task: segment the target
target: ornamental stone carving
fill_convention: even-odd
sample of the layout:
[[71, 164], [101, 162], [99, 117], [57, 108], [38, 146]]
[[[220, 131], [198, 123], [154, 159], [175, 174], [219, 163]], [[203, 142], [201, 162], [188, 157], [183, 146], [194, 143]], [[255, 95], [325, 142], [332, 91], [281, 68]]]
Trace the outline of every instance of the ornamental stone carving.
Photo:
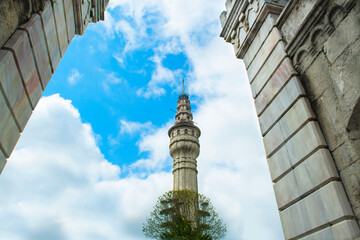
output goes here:
[[99, 21], [100, 20], [104, 20], [104, 15], [105, 9], [109, 1], [110, 0], [73, 0], [74, 9], [75, 17], [75, 24], [76, 34], [79, 35], [83, 35], [84, 32], [87, 26], [90, 22], [94, 22], [95, 23]]
[[279, 14], [288, 1], [286, 0], [228, 0], [226, 3], [226, 7], [227, 11], [225, 11], [221, 14], [220, 19], [223, 28], [222, 32], [220, 36], [224, 38], [228, 42], [232, 43], [237, 57], [242, 58], [247, 49], [255, 35], [259, 27], [264, 20], [268, 13], [275, 13]]
[[300, 30], [297, 35], [287, 46], [287, 51], [293, 59], [294, 66], [298, 72], [303, 72], [309, 66], [318, 53], [322, 51], [324, 44], [340, 22], [344, 19], [357, 2], [353, 0], [340, 5], [333, 2], [335, 1], [320, 1], [311, 13], [306, 23]]

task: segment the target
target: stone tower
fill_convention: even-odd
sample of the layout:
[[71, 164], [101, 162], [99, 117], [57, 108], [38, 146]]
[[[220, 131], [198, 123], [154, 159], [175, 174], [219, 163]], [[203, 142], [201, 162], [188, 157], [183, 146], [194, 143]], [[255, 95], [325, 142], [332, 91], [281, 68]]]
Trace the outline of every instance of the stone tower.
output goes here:
[[183, 79], [183, 90], [178, 99], [177, 104], [177, 112], [175, 116], [176, 123], [169, 129], [168, 134], [170, 138], [170, 154], [173, 159], [173, 190], [191, 190], [196, 192], [198, 191], [197, 178], [197, 158], [199, 154], [200, 147], [198, 138], [200, 137], [201, 132], [199, 128], [194, 125], [189, 98], [189, 95], [184, 92], [184, 81]]

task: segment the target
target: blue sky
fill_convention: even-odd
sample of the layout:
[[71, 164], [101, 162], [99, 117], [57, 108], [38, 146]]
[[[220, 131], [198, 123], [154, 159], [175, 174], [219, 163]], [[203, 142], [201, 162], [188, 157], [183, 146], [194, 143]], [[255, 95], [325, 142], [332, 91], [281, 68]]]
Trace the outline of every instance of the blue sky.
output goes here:
[[158, 0], [139, 1], [129, 0], [111, 0], [103, 22], [89, 25], [84, 35], [74, 37], [22, 135], [0, 178], [0, 239], [144, 239], [141, 230], [142, 224], [156, 202], [158, 196], [172, 188], [172, 160], [169, 155], [167, 130], [173, 124], [174, 112], [178, 95], [181, 90], [181, 79], [185, 78], [187, 91], [190, 95], [195, 121], [202, 131], [200, 155], [198, 159], [198, 171], [199, 191], [210, 197], [228, 228], [227, 240], [251, 239], [283, 239], [274, 196], [245, 69], [242, 61], [236, 60], [231, 46], [219, 37], [220, 29], [219, 16], [224, 7], [225, 1], [187, 0], [178, 1]]

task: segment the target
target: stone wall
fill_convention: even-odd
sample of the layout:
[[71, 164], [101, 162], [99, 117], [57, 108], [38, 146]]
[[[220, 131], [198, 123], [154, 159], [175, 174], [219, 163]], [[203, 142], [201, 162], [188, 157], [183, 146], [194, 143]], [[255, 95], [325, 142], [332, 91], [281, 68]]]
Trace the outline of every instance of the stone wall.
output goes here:
[[[339, 79], [349, 78], [341, 85], [343, 90], [348, 83], [352, 95], [344, 96], [344, 104], [357, 106], [359, 90], [358, 74], [350, 78], [346, 77], [358, 71], [336, 56], [342, 55], [354, 61], [351, 65], [358, 64], [356, 51], [360, 50], [356, 45], [357, 33], [348, 34], [346, 29], [330, 28], [325, 24], [318, 26], [321, 16], [327, 17], [333, 25], [340, 26], [354, 10], [354, 17], [348, 20], [347, 27], [359, 25], [355, 16], [357, 11], [351, 1], [341, 1], [341, 11], [331, 6], [336, 5], [335, 1], [294, 1], [255, 0], [251, 1], [241, 0], [228, 0], [226, 4], [227, 12], [223, 12], [220, 17], [223, 28], [221, 35], [226, 41], [233, 44], [236, 56], [244, 61], [247, 71], [258, 117], [271, 177], [274, 184], [275, 194], [286, 239], [354, 239], [360, 236], [359, 226], [353, 213], [357, 211], [356, 203], [359, 199], [356, 192], [359, 171], [356, 171], [356, 163], [359, 156], [354, 145], [351, 158], [337, 157], [335, 150], [347, 141], [354, 142], [348, 134], [340, 137], [345, 141], [339, 141], [338, 131], [358, 131], [358, 125], [353, 122], [352, 130], [341, 129], [339, 125], [330, 125], [326, 121], [340, 124], [338, 119], [346, 116], [342, 105], [334, 102], [336, 94], [331, 78], [331, 72]], [[334, 49], [328, 47], [327, 54], [334, 59], [334, 70], [322, 60], [321, 65], [312, 61], [304, 52], [308, 52], [310, 56], [315, 56], [316, 50], [320, 49], [322, 32], [335, 34], [337, 29], [341, 32], [333, 38], [348, 43]], [[359, 110], [349, 110], [350, 119], [357, 119]], [[347, 164], [344, 170], [339, 169], [339, 161], [345, 161]], [[329, 133], [338, 144], [334, 148], [329, 138]], [[316, 99], [311, 95], [313, 91], [319, 93]], [[306, 38], [313, 44], [307, 46]], [[326, 83], [322, 86], [319, 78]], [[349, 169], [348, 176], [343, 174]], [[326, 11], [331, 7], [330, 14]], [[340, 59], [337, 65], [335, 59]]]
[[69, 0], [54, 0], [48, 1], [38, 0], [16, 1], [5, 0], [0, 3], [0, 37], [0, 78], [0, 173], [1, 173], [12, 151], [32, 113], [65, 52], [76, 33], [82, 35], [90, 22], [96, 22], [104, 18], [104, 11], [108, 1], [100, 0], [87, 1]]
[[19, 25], [24, 23], [28, 21], [32, 13], [36, 13], [44, 9], [44, 0], [1, 0], [0, 3], [0, 46], [3, 46], [4, 44], [14, 32]]
[[[360, 220], [360, 133], [360, 56], [360, 4], [355, 1], [330, 1], [326, 2], [302, 1], [294, 5], [291, 15], [281, 23], [281, 29], [287, 42], [289, 42], [287, 49], [301, 75], [301, 79], [312, 107], [317, 117], [330, 151], [333, 157], [356, 217]], [[299, 18], [300, 14], [305, 9], [307, 13], [306, 17]]]

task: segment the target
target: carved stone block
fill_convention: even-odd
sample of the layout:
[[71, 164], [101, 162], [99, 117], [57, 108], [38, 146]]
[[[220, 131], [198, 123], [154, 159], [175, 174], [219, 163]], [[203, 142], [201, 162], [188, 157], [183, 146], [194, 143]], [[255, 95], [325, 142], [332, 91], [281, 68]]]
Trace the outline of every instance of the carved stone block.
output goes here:
[[16, 61], [19, 67], [20, 72], [28, 95], [31, 103], [33, 110], [41, 96], [43, 91], [41, 86], [40, 81], [37, 70], [35, 64], [33, 53], [31, 48], [30, 41], [25, 31], [17, 30], [8, 41], [4, 46], [7, 49], [13, 52]]
[[279, 92], [286, 83], [290, 80], [292, 76], [296, 75], [297, 73], [293, 67], [290, 59], [289, 58], [285, 58], [284, 60], [276, 71], [271, 77], [268, 82], [260, 93], [255, 100], [255, 105], [258, 117], [259, 116], [260, 116], [273, 99]]
[[320, 149], [313, 154], [309, 157], [303, 162], [275, 183], [274, 187], [279, 210], [281, 210], [288, 206], [310, 192], [314, 191], [318, 188], [330, 181], [338, 180], [339, 178], [337, 171], [329, 151], [326, 149]]
[[281, 177], [284, 174], [292, 168], [291, 162], [290, 162], [286, 144], [285, 144], [274, 154], [269, 158], [267, 159], [268, 165], [270, 172], [271, 177], [273, 182], [277, 182]]
[[20, 74], [18, 70], [13, 56], [11, 52], [7, 50], [0, 50], [0, 85], [3, 91], [4, 96], [7, 100], [11, 108], [15, 115], [16, 119], [21, 131], [23, 130], [31, 114], [32, 110], [21, 80]]
[[266, 151], [271, 153], [277, 149], [283, 143], [288, 140], [289, 137], [303, 125], [308, 121], [315, 119], [314, 113], [311, 110], [309, 103], [307, 99], [303, 97], [298, 100], [289, 110], [263, 138], [264, 144]]
[[255, 56], [259, 50], [261, 46], [267, 37], [274, 25], [276, 21], [277, 16], [273, 14], [269, 13], [265, 20], [250, 45], [248, 49], [243, 58], [243, 60], [246, 66], [249, 66]]
[[69, 39], [69, 44], [75, 35], [75, 19], [74, 14], [73, 1], [71, 0], [64, 0], [65, 15], [67, 26], [67, 31]]
[[247, 66], [248, 76], [249, 74], [249, 79], [252, 79], [257, 73], [261, 68], [263, 66], [264, 62], [268, 57], [270, 53], [271, 53], [278, 42], [282, 40], [281, 34], [277, 28], [274, 28], [270, 33], [263, 44], [253, 60], [249, 66]]
[[50, 1], [46, 1], [45, 4], [44, 11], [40, 13], [43, 25], [46, 38], [46, 46], [47, 46], [50, 57], [50, 61], [52, 69], [52, 73], [54, 73], [61, 59], [60, 50], [58, 39], [55, 22], [53, 10]]
[[3, 151], [4, 155], [8, 158], [13, 150], [14, 148], [16, 143], [20, 136], [20, 132], [13, 118], [4, 98], [3, 94], [0, 94], [0, 113], [1, 111], [0, 118], [0, 146]]
[[42, 25], [40, 16], [37, 14], [33, 14], [31, 18], [27, 23], [23, 24], [20, 28], [28, 33], [32, 47], [36, 64], [39, 74], [43, 89], [45, 89], [48, 83], [52, 76], [50, 62], [48, 52], [46, 45], [45, 34]]
[[355, 220], [346, 220], [339, 223], [335, 224], [331, 227], [331, 230], [334, 237], [334, 240], [339, 239], [359, 239], [360, 237], [360, 230]]
[[[280, 215], [284, 228], [285, 239], [291, 239], [295, 237], [325, 224], [341, 218], [347, 217], [352, 218], [353, 214], [348, 201], [343, 201], [346, 199], [346, 195], [340, 182], [333, 181], [301, 200], [280, 212]], [[307, 219], [307, 221], [303, 221], [303, 219]]]
[[67, 26], [64, 11], [64, 5], [63, 0], [59, 0], [57, 1], [52, 3], [53, 10], [55, 19], [56, 28], [58, 36], [58, 39], [60, 47], [60, 52], [62, 57], [63, 57], [68, 46], [69, 42], [67, 28]]
[[295, 75], [274, 99], [268, 107], [262, 114], [259, 119], [260, 127], [263, 137], [269, 130], [282, 116], [300, 97], [305, 96], [305, 93], [299, 80]]
[[[319, 126], [317, 122], [313, 121], [310, 121], [298, 132], [287, 142], [287, 147], [288, 153], [290, 157], [290, 161], [293, 166], [297, 164], [297, 163], [305, 158], [310, 153], [315, 150], [319, 148], [326, 147], [326, 143]], [[306, 139], [306, 141], [303, 140]]]
[[[286, 56], [285, 47], [284, 42], [280, 41], [272, 52], [260, 70], [256, 75], [254, 75], [254, 78], [249, 78], [250, 84], [251, 82], [251, 87], [252, 93], [254, 98], [259, 94], [272, 75], [277, 69], [279, 65]], [[251, 76], [254, 74], [247, 73]]]

